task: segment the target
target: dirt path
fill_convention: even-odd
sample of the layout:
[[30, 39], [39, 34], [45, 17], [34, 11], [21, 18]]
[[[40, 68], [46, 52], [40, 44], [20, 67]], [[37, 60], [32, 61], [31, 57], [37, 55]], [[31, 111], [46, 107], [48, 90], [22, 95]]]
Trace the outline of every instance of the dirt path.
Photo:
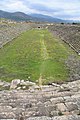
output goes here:
[[42, 85], [43, 81], [43, 77], [42, 79], [44, 73], [46, 64], [46, 60], [49, 58], [49, 54], [48, 54], [47, 50], [44, 39], [44, 32], [43, 34], [42, 32], [40, 41], [41, 47], [41, 53], [42, 61], [40, 73], [39, 81], [39, 85]]
[[49, 58], [49, 54], [48, 54], [44, 40], [44, 36], [43, 39], [40, 41], [41, 45], [41, 55], [44, 61], [45, 60]]

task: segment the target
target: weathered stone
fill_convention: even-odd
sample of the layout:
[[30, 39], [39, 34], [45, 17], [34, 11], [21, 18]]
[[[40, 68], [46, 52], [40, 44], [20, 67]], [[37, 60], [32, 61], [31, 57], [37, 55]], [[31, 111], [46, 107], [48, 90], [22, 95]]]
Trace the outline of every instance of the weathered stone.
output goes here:
[[51, 104], [61, 103], [59, 102], [64, 102], [64, 101], [63, 97], [59, 97], [55, 98], [51, 98], [50, 101], [53, 103]]
[[67, 102], [66, 104], [65, 102], [66, 108], [67, 106], [68, 111], [73, 111], [78, 109], [78, 105], [77, 107], [76, 103], [71, 102]]
[[29, 87], [23, 86], [22, 89], [25, 90], [27, 90], [25, 89]]
[[68, 111], [64, 111], [66, 112], [62, 112], [62, 115], [68, 115], [72, 114]]
[[75, 110], [70, 112], [73, 114], [74, 115], [80, 115], [80, 110]]
[[24, 81], [20, 83], [20, 85], [25, 86], [31, 86], [35, 85], [35, 83], [28, 81]]
[[20, 90], [21, 88], [22, 87], [17, 87], [17, 90]]
[[[73, 98], [69, 96], [65, 96], [64, 98], [65, 102], [76, 102], [75, 98]], [[75, 97], [76, 97], [76, 96], [75, 95]]]
[[51, 111], [55, 110], [54, 106], [44, 106], [44, 103], [43, 105], [39, 105], [38, 108], [39, 114], [37, 115], [42, 116], [50, 116]]
[[31, 108], [32, 106], [32, 104], [31, 103], [27, 103], [25, 106], [25, 108]]
[[[20, 86], [20, 90], [18, 89], [19, 87], [19, 85], [17, 85], [18, 87], [12, 90], [6, 90], [0, 91], [0, 117], [3, 118], [8, 118], [9, 115], [9, 118], [13, 116], [13, 118], [17, 118], [18, 117], [22, 114], [25, 116], [23, 116], [26, 120], [30, 118], [30, 119], [30, 120], [35, 118], [35, 120], [38, 119], [44, 120], [48, 119], [53, 120], [80, 120], [80, 116], [79, 118], [80, 112], [80, 88], [77, 92], [75, 91], [73, 92], [74, 87], [71, 88], [70, 82], [65, 85], [69, 84], [71, 90], [69, 91], [65, 91], [61, 92], [59, 91], [60, 87], [57, 87], [57, 89], [54, 89], [54, 87], [50, 85], [51, 86], [45, 86], [41, 88], [43, 89], [35, 89], [33, 88], [35, 85], [29, 87], [32, 87], [32, 89], [28, 88], [30, 89], [22, 90], [22, 87], [24, 86]], [[79, 84], [78, 86], [76, 83], [76, 87], [79, 88]], [[31, 118], [29, 117], [33, 117]], [[62, 96], [64, 97], [61, 97]]]
[[44, 116], [40, 117], [31, 117], [26, 120], [80, 120], [80, 116], [74, 115], [75, 116], [70, 115], [68, 116], [61, 116], [57, 117], [56, 115], [56, 117], [52, 117], [52, 118]]
[[43, 116], [41, 117], [32, 117], [31, 119], [31, 117], [26, 120], [53, 120], [49, 117]]
[[14, 79], [16, 80], [12, 80], [10, 87], [10, 89], [14, 89], [18, 87], [16, 86], [20, 84], [20, 79]]
[[16, 115], [12, 112], [1, 112], [0, 115], [0, 119], [10, 119], [11, 120], [12, 119], [16, 119]]
[[4, 112], [2, 111], [6, 112], [10, 112], [12, 109], [12, 107], [10, 106], [5, 105], [7, 106], [0, 106], [0, 112]]
[[55, 104], [57, 105], [57, 109], [62, 112], [68, 111], [67, 110], [67, 109], [65, 105], [63, 104], [65, 103], [57, 103], [59, 104]]
[[50, 117], [57, 116], [59, 115], [59, 111], [55, 110], [56, 111], [51, 111], [50, 116], [52, 116]]
[[[19, 36], [19, 34], [20, 34], [25, 31], [31, 29], [32, 27], [30, 24], [22, 23], [23, 24], [19, 23], [15, 23], [13, 22], [14, 25], [11, 25], [13, 24], [6, 22], [8, 23], [2, 23], [4, 22], [0, 23], [0, 49], [2, 47], [7, 43], [11, 41], [15, 38]], [[2, 29], [1, 30], [1, 28], [2, 28]]]
[[53, 104], [49, 101], [45, 102], [44, 103], [45, 106], [49, 106]]
[[6, 83], [2, 86], [3, 90], [9, 90], [10, 88], [10, 83]]
[[37, 89], [37, 90], [41, 89], [40, 86], [36, 85], [34, 85], [29, 89]]

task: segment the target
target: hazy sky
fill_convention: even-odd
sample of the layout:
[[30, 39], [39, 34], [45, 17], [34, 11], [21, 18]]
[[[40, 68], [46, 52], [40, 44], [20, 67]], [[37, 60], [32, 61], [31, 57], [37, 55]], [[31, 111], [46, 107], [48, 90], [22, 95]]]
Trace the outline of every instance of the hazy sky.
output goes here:
[[80, 20], [80, 0], [50, 0], [52, 1], [48, 0], [0, 0], [0, 9], [3, 10], [11, 12], [19, 11], [24, 12], [29, 14], [30, 13], [36, 13], [48, 15], [59, 18], [65, 19], [69, 19]]

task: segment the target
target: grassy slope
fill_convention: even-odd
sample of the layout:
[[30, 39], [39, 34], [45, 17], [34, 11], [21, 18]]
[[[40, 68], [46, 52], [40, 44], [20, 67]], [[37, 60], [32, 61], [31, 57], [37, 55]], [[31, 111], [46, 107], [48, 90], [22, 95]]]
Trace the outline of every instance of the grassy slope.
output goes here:
[[59, 40], [55, 38], [46, 30], [31, 30], [24, 33], [19, 37], [13, 41], [7, 44], [1, 49], [0, 50], [0, 79], [4, 80], [9, 81], [15, 78], [23, 79], [27, 80], [30, 75], [30, 79], [34, 81], [39, 79], [41, 75], [41, 79], [47, 79], [42, 81], [42, 82], [46, 83], [49, 81], [57, 81], [66, 80], [68, 76], [68, 72], [69, 72], [66, 67], [64, 63], [64, 62], [70, 54], [73, 54], [73, 52], [68, 46], [64, 44]]

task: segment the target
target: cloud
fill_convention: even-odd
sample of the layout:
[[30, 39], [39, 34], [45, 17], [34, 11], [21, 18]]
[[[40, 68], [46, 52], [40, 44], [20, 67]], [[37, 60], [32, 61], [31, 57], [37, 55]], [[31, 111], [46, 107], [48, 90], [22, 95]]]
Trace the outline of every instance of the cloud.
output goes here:
[[27, 13], [37, 13], [41, 14], [40, 13], [48, 15], [59, 18], [66, 19], [80, 19], [80, 0], [51, 0], [53, 1], [47, 0], [2, 0], [4, 1], [0, 1], [0, 9], [3, 10], [11, 12], [19, 11]]
[[23, 11], [21, 12], [29, 11], [29, 8], [23, 4], [23, 2], [19, 0], [4, 0], [4, 1], [0, 3], [0, 7], [1, 5], [0, 10], [2, 8], [3, 9], [11, 12], [18, 11]]
[[53, 12], [57, 12], [61, 11], [61, 9], [51, 8], [42, 4], [31, 4], [30, 7], [31, 9], [35, 9], [37, 12], [41, 13], [52, 14]]

